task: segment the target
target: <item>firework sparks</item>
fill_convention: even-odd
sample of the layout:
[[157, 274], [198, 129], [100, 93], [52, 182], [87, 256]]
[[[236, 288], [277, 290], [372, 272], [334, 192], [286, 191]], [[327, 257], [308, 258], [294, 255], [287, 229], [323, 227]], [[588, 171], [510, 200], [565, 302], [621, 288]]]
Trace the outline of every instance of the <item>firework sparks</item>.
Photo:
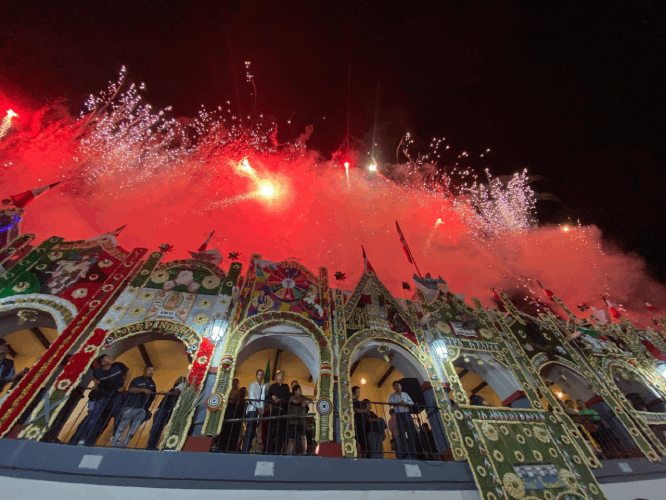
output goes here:
[[11, 109], [9, 109], [6, 114], [0, 126], [0, 140], [5, 136], [11, 127], [11, 123], [13, 118], [19, 116]]
[[[390, 229], [398, 218], [422, 267], [441, 275], [462, 292], [488, 297], [491, 286], [515, 286], [537, 296], [530, 278], [539, 277], [572, 304], [593, 302], [599, 293], [615, 297], [617, 302], [639, 288], [659, 303], [663, 292], [645, 277], [635, 278], [640, 267], [633, 259], [601, 251], [599, 230], [591, 226], [539, 227], [536, 222], [535, 199], [526, 170], [506, 179], [486, 174], [483, 182], [474, 173], [474, 161], [490, 156], [490, 147], [481, 151], [455, 151], [444, 137], [435, 137], [420, 151], [416, 139], [407, 133], [398, 146], [399, 163], [379, 163], [373, 158], [367, 169], [352, 169], [350, 156], [326, 160], [306, 146], [312, 127], [300, 136], [278, 142], [278, 124], [255, 113], [249, 120], [233, 115], [230, 101], [212, 111], [202, 108], [194, 119], [175, 118], [171, 109], [155, 110], [142, 99], [143, 86], [129, 82], [124, 68], [106, 90], [89, 98], [80, 116], [41, 124], [38, 132], [11, 129], [12, 139], [0, 142], [0, 154], [5, 160], [1, 184], [7, 195], [43, 184], [43, 178], [64, 179], [57, 197], [45, 197], [32, 205], [22, 228], [44, 238], [52, 235], [52, 216], [68, 223], [60, 225], [58, 235], [74, 241], [100, 233], [102, 229], [132, 221], [123, 235], [123, 245], [158, 247], [168, 234], [180, 241], [198, 241], [201, 234], [222, 220], [227, 221], [222, 246], [232, 243], [244, 255], [262, 251], [266, 258], [280, 259], [286, 255], [298, 255], [309, 268], [324, 266], [349, 270], [350, 281], [354, 281], [360, 243], [373, 246], [373, 263], [388, 262], [386, 270], [377, 269], [383, 281], [398, 290], [402, 279], [413, 271], [392, 264], [405, 261]], [[252, 95], [256, 99], [255, 81], [248, 62], [245, 75]], [[13, 115], [4, 118], [1, 132], [7, 134]], [[173, 253], [177, 259], [187, 249], [178, 244]], [[567, 280], [588, 283], [587, 287], [576, 286]]]

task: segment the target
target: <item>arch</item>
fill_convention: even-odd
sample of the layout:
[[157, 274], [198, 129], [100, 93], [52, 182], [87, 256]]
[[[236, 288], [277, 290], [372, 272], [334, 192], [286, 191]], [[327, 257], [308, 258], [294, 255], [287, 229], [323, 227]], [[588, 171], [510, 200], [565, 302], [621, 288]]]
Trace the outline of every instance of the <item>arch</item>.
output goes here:
[[[543, 378], [547, 378], [552, 381], [565, 388], [570, 396], [575, 400], [582, 400], [586, 403], [596, 396], [596, 392], [588, 387], [589, 383], [583, 374], [574, 367], [570, 366], [559, 361], [549, 361], [539, 366], [539, 373]], [[573, 380], [578, 383], [575, 386], [569, 383], [569, 379], [564, 375], [551, 376], [557, 366], [561, 370], [566, 370], [568, 375], [572, 375]]]
[[[274, 335], [279, 337], [281, 328], [288, 326], [308, 335], [318, 347], [319, 367], [312, 363], [307, 367], [313, 371], [313, 380], [317, 380], [318, 399], [331, 399], [333, 382], [331, 367], [332, 359], [332, 350], [324, 331], [314, 322], [298, 313], [286, 311], [268, 311], [247, 318], [240, 323], [228, 337], [223, 356], [223, 362], [218, 372], [214, 387], [214, 391], [225, 395], [225, 401], [231, 388], [231, 382], [242, 348], [246, 346], [245, 339], [255, 331], [260, 329], [264, 331], [275, 327]], [[316, 441], [329, 441], [333, 439], [333, 429], [330, 423], [332, 415], [317, 415], [315, 419], [317, 426]], [[208, 412], [202, 429], [205, 434], [219, 434], [221, 428], [224, 411]], [[262, 345], [262, 341], [258, 341], [256, 348]]]
[[[424, 381], [431, 381], [436, 397], [441, 413], [443, 405], [448, 407], [448, 401], [434, 368], [434, 364], [429, 355], [411, 341], [402, 335], [389, 330], [381, 329], [368, 329], [357, 332], [341, 346], [338, 364], [338, 370], [340, 389], [340, 422], [343, 450], [343, 454], [347, 456], [356, 456], [354, 420], [352, 412], [352, 399], [350, 379], [351, 358], [358, 352], [362, 352], [379, 343], [390, 343], [400, 347], [396, 352], [400, 351], [409, 359], [407, 353], [412, 355], [412, 365], [416, 366], [421, 365], [417, 370], [423, 377]], [[370, 344], [369, 348], [361, 347]]]
[[107, 349], [117, 342], [127, 338], [146, 333], [154, 335], [171, 336], [177, 338], [186, 345], [188, 355], [193, 355], [198, 349], [201, 343], [203, 337], [193, 328], [185, 324], [163, 319], [148, 320], [125, 325], [108, 333], [103, 348]]
[[[521, 392], [522, 388], [518, 380], [513, 371], [509, 369], [501, 363], [489, 352], [469, 351], [461, 348], [461, 353], [453, 362], [454, 367], [462, 367], [472, 372], [482, 379], [493, 391], [497, 396], [503, 406], [505, 401], [516, 398], [515, 394]], [[474, 358], [475, 362], [473, 360], [465, 361], [465, 357]]]
[[0, 299], [0, 313], [19, 311], [27, 309], [33, 309], [47, 314], [51, 316], [55, 322], [56, 329], [60, 335], [78, 314], [78, 310], [71, 302], [56, 296], [41, 294], [26, 294], [7, 297]]
[[314, 381], [318, 376], [321, 362], [319, 352], [311, 337], [306, 335], [299, 337], [293, 336], [298, 334], [305, 335], [302, 330], [293, 328], [297, 332], [267, 332], [265, 329], [262, 335], [252, 334], [246, 335], [246, 340], [239, 350], [237, 357], [236, 366], [240, 366], [245, 361], [254, 354], [267, 349], [281, 349], [289, 352], [300, 358], [306, 366]]
[[[634, 393], [639, 394], [643, 400], [642, 403], [649, 408], [651, 401], [660, 400], [663, 404], [663, 397], [659, 390], [638, 370], [630, 364], [622, 362], [618, 360], [613, 360], [607, 363], [605, 367], [614, 383], [618, 389], [633, 406], [635, 402], [628, 395]], [[620, 374], [618, 372], [623, 370], [630, 372], [638, 378], [634, 381], [629, 380], [625, 381], [619, 379]]]

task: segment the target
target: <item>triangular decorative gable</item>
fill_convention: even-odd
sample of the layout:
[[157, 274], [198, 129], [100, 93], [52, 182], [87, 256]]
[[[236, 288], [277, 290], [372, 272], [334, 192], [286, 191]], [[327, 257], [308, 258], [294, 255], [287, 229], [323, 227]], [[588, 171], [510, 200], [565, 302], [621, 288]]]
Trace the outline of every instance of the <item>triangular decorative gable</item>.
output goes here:
[[416, 338], [414, 333], [415, 325], [412, 319], [405, 311], [403, 307], [390, 293], [373, 272], [366, 272], [361, 278], [345, 305], [345, 314], [348, 329], [347, 336], [349, 337], [358, 331], [369, 328], [392, 330], [405, 336], [416, 343]]

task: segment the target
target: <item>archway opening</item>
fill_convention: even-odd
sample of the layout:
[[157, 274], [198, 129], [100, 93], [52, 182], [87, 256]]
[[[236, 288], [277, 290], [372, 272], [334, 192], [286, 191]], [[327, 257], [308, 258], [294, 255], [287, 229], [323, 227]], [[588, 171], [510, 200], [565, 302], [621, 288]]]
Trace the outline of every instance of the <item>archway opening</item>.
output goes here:
[[[320, 369], [319, 347], [307, 332], [291, 324], [272, 324], [263, 328], [255, 329], [246, 336], [236, 358], [236, 364], [221, 432], [213, 442], [212, 451], [234, 453], [295, 454], [314, 454], [316, 433], [314, 401], [317, 395], [317, 385]], [[260, 385], [257, 380], [257, 370], [264, 372]], [[277, 374], [281, 373], [280, 383]]]
[[659, 393], [639, 374], [633, 370], [616, 365], [611, 368], [613, 380], [620, 391], [637, 411], [645, 411], [659, 413], [666, 412], [666, 403]]
[[[93, 374], [99, 367], [97, 362], [89, 369], [70, 396], [58, 418], [62, 423], [55, 422], [51, 432], [47, 434], [47, 439], [74, 444], [155, 449], [159, 444], [163, 430], [167, 424], [178, 397], [179, 378], [186, 377], [191, 363], [185, 345], [175, 337], [145, 333], [121, 339], [100, 354], [107, 354], [127, 369], [122, 385], [124, 392], [117, 396], [95, 387], [100, 384], [94, 381]], [[132, 394], [129, 389], [135, 379], [143, 376], [147, 366], [153, 366], [152, 382], [154, 387], [140, 380], [135, 384], [154, 392], [152, 396]], [[133, 408], [145, 410], [142, 421], [135, 419], [128, 421], [127, 411]]]
[[624, 458], [642, 456], [642, 453], [625, 427], [602, 397], [597, 394], [590, 383], [579, 373], [559, 363], [548, 363], [541, 368], [540, 373], [543, 379], [548, 381], [549, 389], [562, 404], [562, 409], [567, 413], [598, 457], [608, 459]]
[[522, 391], [519, 383], [513, 372], [494, 359], [490, 353], [484, 353], [476, 351], [467, 351], [463, 350], [458, 358], [454, 359], [453, 364], [462, 385], [472, 405], [479, 406], [526, 408], [530, 408], [531, 404]]
[[428, 373], [419, 360], [410, 352], [400, 345], [380, 339], [373, 339], [365, 342], [357, 348], [349, 361], [349, 382], [353, 400], [353, 414], [357, 453], [360, 458], [370, 458], [441, 460], [448, 447], [435, 396], [429, 381]]

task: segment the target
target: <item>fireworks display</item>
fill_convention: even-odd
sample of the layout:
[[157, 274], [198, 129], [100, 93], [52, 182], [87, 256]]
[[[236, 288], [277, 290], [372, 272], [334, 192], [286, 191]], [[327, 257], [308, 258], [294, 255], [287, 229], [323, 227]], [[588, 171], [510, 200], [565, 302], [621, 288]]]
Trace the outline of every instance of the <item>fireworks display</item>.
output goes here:
[[[329, 160], [306, 146], [313, 129], [309, 127], [296, 139], [279, 141], [278, 123], [257, 113], [243, 117], [235, 116], [229, 102], [211, 111], [202, 108], [195, 118], [177, 118], [169, 107], [158, 111], [142, 100], [143, 86], [130, 83], [124, 69], [105, 91], [90, 97], [79, 117], [71, 117], [58, 106], [32, 113], [21, 112], [20, 121], [8, 111], [0, 129], [1, 197], [61, 180], [59, 187], [31, 205], [23, 221], [23, 231], [37, 233], [38, 241], [55, 234], [70, 240], [87, 239], [128, 223], [119, 242], [125, 247], [158, 248], [161, 243], [174, 244], [173, 258], [187, 258], [187, 248], [199, 244], [212, 229], [217, 233], [208, 247], [218, 247], [222, 253], [239, 252], [247, 260], [253, 252], [275, 260], [294, 257], [309, 268], [342, 269], [353, 284], [362, 272], [361, 243], [380, 278], [397, 296], [402, 282], [410, 279], [414, 269], [405, 259], [393, 222], [398, 219], [421, 271], [442, 276], [456, 292], [477, 296], [489, 303], [493, 289], [519, 289], [531, 297], [541, 295], [535, 280], [539, 279], [569, 304], [596, 304], [601, 293], [628, 309], [644, 310], [644, 300], [661, 305], [666, 302], [664, 290], [644, 273], [642, 260], [603, 248], [599, 229], [578, 225], [538, 227], [535, 196], [526, 170], [507, 178], [492, 176], [487, 170], [477, 175], [471, 158], [485, 158], [491, 151], [455, 153], [445, 138], [434, 138], [425, 152], [415, 150], [415, 140], [407, 133], [397, 148], [397, 163], [362, 162], [362, 155], [348, 151]], [[246, 62], [246, 78], [256, 100], [256, 89], [250, 63]]]

